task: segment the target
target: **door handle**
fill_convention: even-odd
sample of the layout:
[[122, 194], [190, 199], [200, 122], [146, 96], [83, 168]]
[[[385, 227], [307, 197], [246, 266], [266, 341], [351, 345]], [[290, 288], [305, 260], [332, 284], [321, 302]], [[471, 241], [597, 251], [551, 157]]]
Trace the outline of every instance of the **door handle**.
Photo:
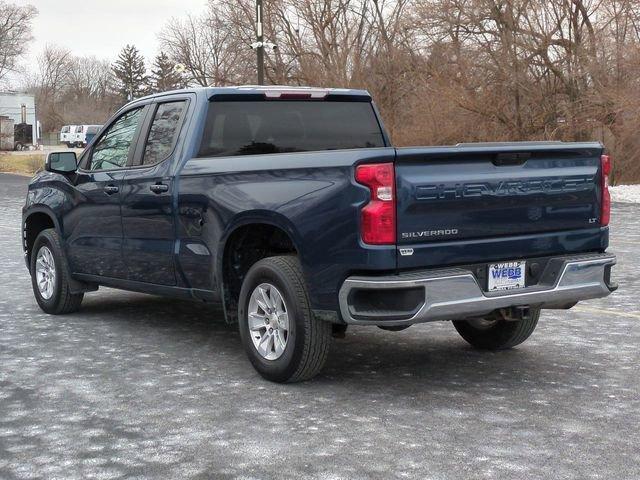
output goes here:
[[150, 190], [154, 193], [159, 194], [165, 192], [167, 192], [169, 189], [168, 185], [164, 184], [155, 184], [150, 186]]
[[108, 185], [104, 187], [104, 191], [107, 195], [111, 195], [115, 193], [119, 192], [119, 187], [112, 185]]

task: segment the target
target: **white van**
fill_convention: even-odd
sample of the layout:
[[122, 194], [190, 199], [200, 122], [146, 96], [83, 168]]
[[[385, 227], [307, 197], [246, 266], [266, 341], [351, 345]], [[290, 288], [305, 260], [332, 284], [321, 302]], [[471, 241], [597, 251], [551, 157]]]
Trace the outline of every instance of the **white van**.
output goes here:
[[83, 125], [77, 125], [73, 133], [72, 138], [72, 143], [73, 143], [75, 147], [81, 147], [84, 141], [85, 130], [85, 126]]
[[76, 125], [66, 125], [61, 128], [59, 138], [59, 142], [65, 144], [69, 147], [72, 147], [75, 141], [74, 142], [75, 131], [77, 127]]

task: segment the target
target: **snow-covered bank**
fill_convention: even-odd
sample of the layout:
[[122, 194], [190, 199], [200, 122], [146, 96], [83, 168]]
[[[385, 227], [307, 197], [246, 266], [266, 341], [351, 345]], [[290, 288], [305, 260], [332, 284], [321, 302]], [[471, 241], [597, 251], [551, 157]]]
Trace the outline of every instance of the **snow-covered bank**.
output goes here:
[[634, 203], [640, 203], [640, 185], [619, 185], [610, 187], [611, 196], [613, 202]]

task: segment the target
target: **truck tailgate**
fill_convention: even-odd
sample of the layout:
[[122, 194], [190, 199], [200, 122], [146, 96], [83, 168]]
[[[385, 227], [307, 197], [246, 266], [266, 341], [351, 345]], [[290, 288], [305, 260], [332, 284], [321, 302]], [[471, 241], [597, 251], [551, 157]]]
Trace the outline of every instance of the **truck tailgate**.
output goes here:
[[526, 255], [563, 253], [605, 248], [605, 233], [600, 228], [600, 159], [604, 148], [598, 143], [542, 143], [529, 143], [460, 145], [453, 147], [415, 148], [397, 149], [396, 165], [397, 215], [398, 268], [406, 268], [510, 258]]

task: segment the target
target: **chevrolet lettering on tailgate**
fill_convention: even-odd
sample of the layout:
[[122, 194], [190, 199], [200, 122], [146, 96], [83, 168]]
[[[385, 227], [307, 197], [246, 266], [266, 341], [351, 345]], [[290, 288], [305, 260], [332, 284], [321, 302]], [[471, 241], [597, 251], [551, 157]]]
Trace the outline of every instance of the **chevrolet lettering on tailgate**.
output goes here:
[[572, 177], [548, 179], [517, 180], [501, 181], [496, 183], [484, 182], [424, 185], [416, 187], [416, 200], [436, 200], [457, 199], [488, 196], [506, 196], [524, 194], [572, 192], [594, 189], [594, 176], [573, 176]]

